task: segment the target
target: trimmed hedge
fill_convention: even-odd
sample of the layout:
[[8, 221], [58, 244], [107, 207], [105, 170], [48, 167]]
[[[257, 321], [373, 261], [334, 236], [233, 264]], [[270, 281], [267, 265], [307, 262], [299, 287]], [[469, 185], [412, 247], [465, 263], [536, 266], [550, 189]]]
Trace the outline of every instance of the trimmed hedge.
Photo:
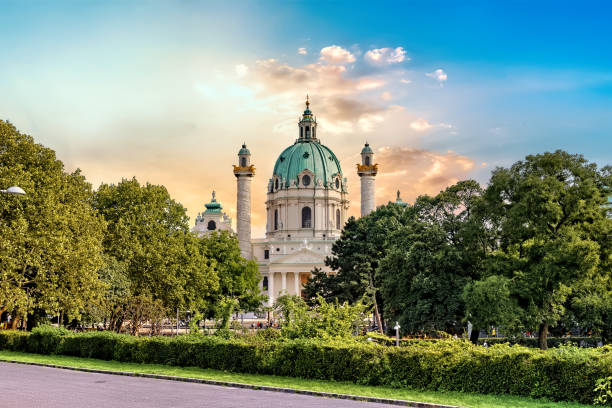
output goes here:
[[[558, 347], [562, 345], [571, 345], [581, 347], [598, 347], [598, 344], [601, 340], [601, 338], [595, 337], [547, 337], [547, 344], [549, 348]], [[488, 345], [508, 343], [512, 346], [516, 344], [528, 347], [539, 348], [539, 338], [523, 337], [513, 337], [507, 338], [503, 337], [501, 338], [479, 338], [478, 343], [482, 346], [486, 340]]]
[[369, 342], [349, 341], [324, 342], [310, 339], [270, 341], [257, 336], [240, 339], [224, 339], [214, 336], [180, 336], [176, 338], [152, 337], [135, 337], [107, 332], [68, 334], [49, 327], [28, 333], [12, 331], [0, 331], [0, 348], [9, 350], [86, 357], [108, 360], [201, 367], [237, 372], [281, 375], [306, 378], [349, 381], [361, 384], [382, 385], [428, 390], [470, 392], [492, 394], [505, 394], [590, 403], [597, 397], [595, 390], [597, 380], [612, 375], [612, 347], [606, 346], [595, 349], [581, 349], [574, 347], [562, 347], [544, 351], [504, 344], [483, 348], [461, 340], [441, 340], [434, 342], [416, 342], [395, 348]]

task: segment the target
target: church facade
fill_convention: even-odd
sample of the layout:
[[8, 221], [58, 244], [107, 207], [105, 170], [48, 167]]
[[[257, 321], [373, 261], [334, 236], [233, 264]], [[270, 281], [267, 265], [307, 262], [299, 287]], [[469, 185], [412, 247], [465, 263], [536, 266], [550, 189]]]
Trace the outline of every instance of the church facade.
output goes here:
[[[279, 154], [267, 186], [266, 211], [267, 218], [265, 238], [251, 239], [251, 182], [255, 174], [255, 167], [251, 160], [251, 152], [244, 143], [238, 153], [238, 161], [233, 171], [237, 181], [237, 214], [236, 232], [242, 256], [257, 261], [262, 278], [260, 285], [262, 292], [268, 296], [270, 305], [282, 294], [301, 295], [303, 286], [315, 267], [331, 273], [324, 263], [324, 259], [331, 254], [332, 243], [340, 237], [342, 228], [348, 217], [349, 201], [347, 180], [342, 170], [340, 162], [331, 149], [322, 143], [317, 131], [317, 121], [312, 112], [307, 97], [306, 108], [298, 122], [297, 139]], [[375, 178], [379, 167], [374, 162], [374, 153], [367, 142], [361, 151], [361, 163], [356, 166], [361, 184], [361, 216], [375, 210]], [[209, 220], [200, 215], [202, 227], [208, 226]]]

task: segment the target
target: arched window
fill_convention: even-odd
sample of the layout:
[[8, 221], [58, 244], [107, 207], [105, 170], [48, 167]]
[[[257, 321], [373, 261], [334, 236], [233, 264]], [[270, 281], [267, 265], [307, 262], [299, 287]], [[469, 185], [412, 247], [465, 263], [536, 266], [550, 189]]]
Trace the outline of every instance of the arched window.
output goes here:
[[267, 277], [263, 277], [263, 283], [262, 281], [263, 290], [266, 291], [268, 290], [268, 277], [266, 276]]
[[279, 181], [278, 177], [275, 181], [275, 190], [278, 190], [279, 186]]
[[304, 128], [302, 127], [300, 127], [300, 138], [303, 138], [303, 132]]
[[302, 176], [302, 184], [305, 186], [309, 186], [311, 179], [309, 175], [306, 174]]
[[336, 189], [339, 189], [340, 185], [340, 183], [339, 178], [336, 178], [335, 183]]
[[341, 214], [340, 209], [337, 209], [336, 212], [336, 227], [337, 229], [341, 229]]
[[241, 165], [242, 167], [246, 167], [247, 165], [247, 161], [245, 157], [242, 157], [241, 160]]
[[216, 229], [216, 224], [214, 220], [210, 220], [207, 225], [207, 229], [211, 231]]
[[278, 211], [276, 208], [274, 211], [274, 230], [278, 230]]
[[309, 207], [303, 207], [302, 210], [302, 228], [311, 228], [311, 208]]
[[370, 164], [370, 158], [371, 157], [367, 156], [365, 158], [365, 165], [369, 166]]
[[310, 127], [307, 126], [305, 129], [305, 138], [310, 138]]

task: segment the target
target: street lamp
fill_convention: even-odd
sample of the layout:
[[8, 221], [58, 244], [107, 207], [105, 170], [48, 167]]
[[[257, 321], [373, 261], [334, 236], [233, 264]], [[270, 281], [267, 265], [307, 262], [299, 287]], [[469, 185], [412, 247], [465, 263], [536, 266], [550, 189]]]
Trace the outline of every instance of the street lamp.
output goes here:
[[399, 329], [402, 327], [398, 324], [400, 323], [396, 321], [395, 327], [394, 328], [396, 332], [396, 346], [399, 347]]
[[17, 186], [12, 186], [5, 190], [0, 190], [0, 193], [18, 195], [26, 195], [26, 192], [21, 188]]

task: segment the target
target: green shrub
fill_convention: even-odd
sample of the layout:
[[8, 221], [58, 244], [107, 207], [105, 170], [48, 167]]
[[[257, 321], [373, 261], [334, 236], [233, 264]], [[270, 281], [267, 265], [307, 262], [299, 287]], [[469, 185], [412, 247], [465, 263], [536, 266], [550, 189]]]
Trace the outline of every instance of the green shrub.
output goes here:
[[30, 333], [14, 330], [4, 330], [0, 332], [0, 349], [3, 349], [13, 351], [27, 351], [27, 343]]
[[32, 330], [27, 342], [28, 343], [27, 350], [29, 352], [43, 354], [54, 354], [63, 336], [70, 334], [71, 332], [64, 328], [59, 328], [48, 325], [40, 325]]
[[596, 387], [594, 391], [596, 392], [596, 397], [594, 401], [594, 405], [610, 405], [612, 402], [612, 377], [607, 377], [598, 380]]
[[591, 403], [598, 398], [603, 402], [610, 385], [600, 380], [612, 376], [612, 346], [585, 349], [572, 346], [563, 346], [545, 351], [506, 344], [496, 344], [486, 348], [461, 340], [407, 341], [400, 347], [392, 347], [364, 340], [336, 339], [324, 341], [320, 339], [270, 339], [272, 331], [249, 337], [224, 339], [220, 336], [186, 335], [172, 338], [156, 337], [136, 337], [108, 332], [97, 332], [74, 334], [45, 328], [30, 334], [12, 331], [0, 331], [0, 348], [20, 351], [37, 350], [41, 352], [111, 360], [199, 367], [246, 373], [271, 374], [306, 378], [350, 381], [361, 384], [380, 385], [439, 391], [455, 391], [496, 394], [506, 394]]
[[[572, 345], [582, 347], [597, 347], [599, 342], [601, 341], [601, 338], [593, 337], [548, 337], [547, 342], [549, 348], [558, 347], [564, 345]], [[539, 338], [523, 337], [503, 337], [501, 338], [479, 338], [478, 342], [481, 346], [486, 341], [488, 345], [508, 343], [512, 346], [516, 344], [528, 347], [539, 348]]]

